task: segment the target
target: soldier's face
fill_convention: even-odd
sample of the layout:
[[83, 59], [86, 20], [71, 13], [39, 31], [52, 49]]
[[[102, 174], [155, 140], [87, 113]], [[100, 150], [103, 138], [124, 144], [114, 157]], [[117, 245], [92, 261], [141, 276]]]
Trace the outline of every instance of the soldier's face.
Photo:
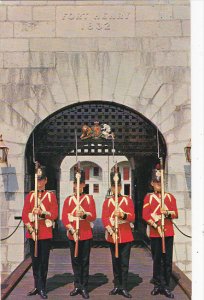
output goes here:
[[[85, 183], [81, 183], [79, 186], [79, 192], [82, 193], [85, 186]], [[75, 194], [77, 191], [77, 183], [74, 183], [73, 188]]]
[[161, 182], [152, 181], [151, 184], [155, 192], [161, 192]]
[[38, 189], [41, 190], [45, 189], [45, 186], [47, 182], [47, 178], [43, 179], [38, 180]]
[[[118, 185], [118, 194], [120, 194], [122, 187], [121, 185]], [[112, 186], [111, 189], [113, 194], [115, 194], [115, 186]]]

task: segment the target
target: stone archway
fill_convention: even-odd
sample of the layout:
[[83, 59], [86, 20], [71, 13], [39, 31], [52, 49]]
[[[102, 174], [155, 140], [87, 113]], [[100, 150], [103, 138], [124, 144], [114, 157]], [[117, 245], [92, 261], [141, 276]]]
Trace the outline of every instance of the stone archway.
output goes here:
[[103, 124], [105, 123], [110, 125], [115, 135], [114, 145], [115, 149], [115, 156], [120, 155], [126, 156], [130, 163], [132, 174], [132, 197], [134, 201], [137, 215], [136, 229], [143, 231], [141, 224], [141, 215], [143, 198], [148, 189], [148, 181], [153, 165], [158, 161], [158, 140], [159, 142], [160, 155], [166, 158], [166, 144], [162, 135], [153, 123], [139, 113], [123, 105], [106, 101], [93, 101], [89, 102], [83, 102], [68, 106], [56, 112], [48, 117], [35, 128], [27, 143], [26, 150], [26, 186], [25, 191], [32, 187], [33, 177], [33, 133], [35, 142], [35, 159], [47, 167], [48, 171], [48, 188], [56, 191], [57, 196], [59, 196], [59, 187], [60, 165], [65, 156], [75, 156], [76, 141], [75, 134], [76, 132], [78, 147], [78, 156], [107, 155], [112, 155], [112, 141], [103, 139], [81, 141], [80, 138], [82, 126], [85, 123], [91, 127], [96, 120]]

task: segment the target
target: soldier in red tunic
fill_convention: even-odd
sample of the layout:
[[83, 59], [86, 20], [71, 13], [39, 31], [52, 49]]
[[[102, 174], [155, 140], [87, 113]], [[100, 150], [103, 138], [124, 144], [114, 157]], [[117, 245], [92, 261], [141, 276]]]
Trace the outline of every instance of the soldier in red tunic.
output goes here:
[[[153, 278], [154, 288], [151, 292], [151, 295], [155, 295], [162, 294], [169, 298], [174, 298], [174, 294], [170, 291], [169, 286], [172, 270], [172, 263], [173, 245], [174, 231], [173, 226], [172, 219], [178, 218], [178, 213], [177, 209], [176, 200], [172, 194], [168, 193], [164, 193], [164, 209], [161, 208], [161, 179], [160, 164], [155, 167], [157, 168], [152, 171], [151, 185], [155, 191], [146, 195], [144, 199], [143, 210], [143, 218], [147, 223], [150, 228], [150, 233], [151, 249], [153, 261]], [[164, 216], [164, 225], [165, 247], [165, 253], [162, 253], [162, 244], [161, 217], [162, 213]]]
[[[133, 224], [131, 223], [135, 221], [135, 214], [133, 201], [130, 197], [126, 196], [120, 194], [121, 190], [121, 177], [118, 171], [119, 178], [118, 183], [118, 208], [116, 211], [115, 194], [115, 186], [114, 177], [115, 173], [111, 171], [111, 188], [112, 194], [110, 197], [106, 198], [103, 204], [102, 215], [102, 221], [106, 231], [105, 234], [106, 239], [109, 243], [110, 248], [111, 252], [113, 271], [114, 279], [114, 288], [110, 291], [109, 295], [115, 295], [117, 294], [122, 295], [127, 298], [132, 298], [131, 294], [127, 290], [127, 285], [129, 265], [129, 261], [132, 242], [134, 240], [132, 230]], [[115, 219], [116, 215], [118, 218], [118, 259], [115, 255], [115, 243], [116, 239], [115, 226]]]
[[[84, 171], [81, 171], [80, 183], [79, 187], [80, 191], [79, 204], [80, 209], [77, 211], [77, 197], [76, 193], [70, 196], [65, 199], [63, 207], [62, 216], [62, 221], [67, 230], [67, 234], [69, 242], [71, 255], [72, 265], [73, 270], [74, 274], [74, 289], [70, 292], [70, 296], [75, 296], [81, 294], [84, 299], [88, 299], [89, 297], [88, 289], [89, 267], [89, 262], [91, 246], [93, 236], [92, 231], [92, 223], [96, 218], [96, 214], [95, 203], [92, 195], [88, 195], [83, 193], [83, 189], [85, 186], [85, 175]], [[78, 255], [79, 256], [75, 257], [75, 243], [77, 239], [76, 232], [76, 220], [79, 216], [79, 234]], [[76, 177], [74, 183], [74, 191], [76, 192], [77, 186]]]
[[[33, 274], [35, 287], [32, 291], [28, 293], [28, 296], [32, 296], [38, 294], [40, 295], [42, 299], [47, 299], [46, 288], [46, 283], [48, 268], [50, 249], [51, 241], [53, 234], [52, 235], [53, 222], [58, 216], [58, 206], [56, 197], [54, 193], [49, 191], [45, 190], [45, 186], [47, 182], [47, 179], [45, 171], [45, 167], [41, 166], [38, 170], [38, 178], [37, 182], [38, 194], [38, 206], [39, 207], [35, 208], [35, 195], [33, 190], [26, 196], [22, 213], [22, 219], [27, 229], [26, 236], [29, 240], [32, 263]], [[37, 245], [38, 253], [37, 257], [34, 256], [35, 240], [35, 236], [34, 223], [35, 215], [38, 215], [38, 226]]]

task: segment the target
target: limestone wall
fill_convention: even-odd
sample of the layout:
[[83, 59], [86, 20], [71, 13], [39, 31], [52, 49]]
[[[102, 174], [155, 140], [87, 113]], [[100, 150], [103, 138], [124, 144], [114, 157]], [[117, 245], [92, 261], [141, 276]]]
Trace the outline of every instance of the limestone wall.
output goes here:
[[[1, 101], [0, 118], [1, 122], [0, 131], [9, 149], [9, 166], [7, 170], [0, 169], [0, 187], [2, 224], [2, 238], [11, 232], [18, 223], [12, 216], [21, 214], [24, 195], [24, 153], [27, 140], [35, 126], [55, 111], [73, 103], [96, 100], [111, 101], [131, 107], [152, 121], [162, 133], [166, 141], [168, 149], [167, 166], [167, 188], [177, 196], [180, 217], [177, 223], [187, 234], [191, 233], [190, 165], [185, 161], [184, 149], [190, 137], [191, 120], [190, 115], [190, 6], [188, 0], [146, 0], [122, 1], [1, 1], [0, 10], [0, 97]], [[2, 273], [10, 273], [23, 258], [23, 226], [12, 238], [2, 243]], [[174, 259], [178, 265], [187, 275], [191, 277], [191, 240], [176, 232], [176, 238]]]

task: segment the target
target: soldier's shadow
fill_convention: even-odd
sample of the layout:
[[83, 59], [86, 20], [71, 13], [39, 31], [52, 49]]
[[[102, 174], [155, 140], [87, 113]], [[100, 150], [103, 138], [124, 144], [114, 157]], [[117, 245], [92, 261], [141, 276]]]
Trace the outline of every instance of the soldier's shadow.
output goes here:
[[129, 272], [128, 275], [128, 290], [132, 290], [133, 288], [137, 286], [143, 282], [143, 279], [138, 275], [140, 274], [135, 274], [131, 272]]
[[101, 273], [97, 273], [93, 275], [89, 275], [89, 280], [88, 289], [90, 292], [99, 287], [107, 283], [108, 283], [108, 278], [105, 274]]
[[73, 282], [74, 281], [74, 277], [72, 273], [65, 273], [61, 274], [57, 274], [52, 277], [47, 279], [47, 291], [48, 293], [56, 289], [66, 285]]

